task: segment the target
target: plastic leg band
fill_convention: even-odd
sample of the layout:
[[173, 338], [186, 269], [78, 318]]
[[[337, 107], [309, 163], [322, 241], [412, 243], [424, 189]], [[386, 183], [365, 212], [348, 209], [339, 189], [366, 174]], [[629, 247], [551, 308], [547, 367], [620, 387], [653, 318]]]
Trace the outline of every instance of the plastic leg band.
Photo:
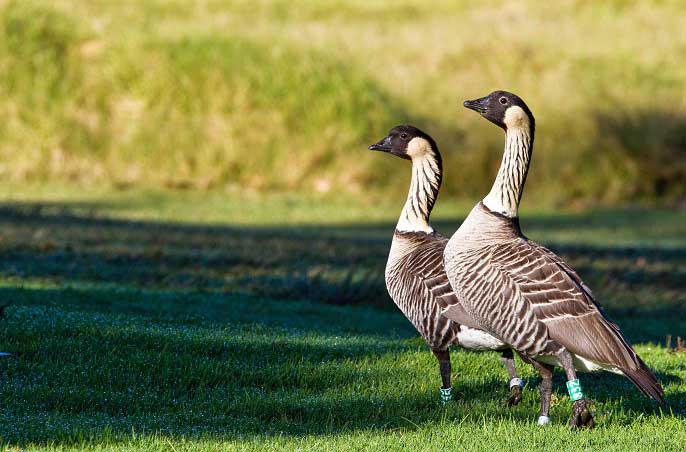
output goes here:
[[576, 401], [584, 397], [582, 392], [580, 383], [578, 379], [567, 381], [566, 385], [567, 385], [568, 392], [572, 401]]
[[440, 391], [440, 396], [442, 404], [445, 404], [452, 400], [452, 387], [448, 388], [441, 388]]
[[516, 378], [512, 378], [509, 383], [509, 389], [511, 389], [516, 386], [519, 386], [521, 389], [524, 385], [524, 383], [522, 379], [515, 377]]

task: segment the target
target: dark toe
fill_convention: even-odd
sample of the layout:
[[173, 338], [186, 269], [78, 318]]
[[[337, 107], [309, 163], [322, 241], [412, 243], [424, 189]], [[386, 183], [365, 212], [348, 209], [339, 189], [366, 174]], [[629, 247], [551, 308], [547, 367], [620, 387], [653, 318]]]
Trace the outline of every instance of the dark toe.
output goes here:
[[579, 427], [580, 423], [580, 417], [578, 414], [574, 413], [571, 418], [569, 424], [570, 428], [575, 429]]
[[592, 428], [595, 426], [595, 422], [591, 413], [587, 406], [587, 402], [584, 398], [574, 402], [572, 417], [570, 421], [570, 426], [572, 429], [581, 428]]
[[580, 416], [581, 426], [583, 427], [592, 428], [595, 426], [595, 422], [593, 417], [589, 410], [585, 409], [581, 414]]
[[512, 407], [517, 405], [521, 402], [522, 398], [522, 396], [520, 395], [512, 395], [507, 401], [507, 405], [508, 407]]
[[522, 400], [522, 395], [521, 388], [517, 386], [511, 389], [511, 394], [507, 401], [507, 406], [510, 407], [518, 405]]

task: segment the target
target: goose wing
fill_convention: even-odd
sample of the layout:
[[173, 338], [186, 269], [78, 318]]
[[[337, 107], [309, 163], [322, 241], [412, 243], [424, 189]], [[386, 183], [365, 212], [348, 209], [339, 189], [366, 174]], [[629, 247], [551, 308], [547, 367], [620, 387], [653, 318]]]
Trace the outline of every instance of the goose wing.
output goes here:
[[412, 251], [404, 255], [394, 263], [392, 268], [386, 270], [386, 283], [391, 296], [407, 317], [432, 347], [442, 349], [453, 343], [459, 330], [459, 326], [446, 317], [441, 315], [442, 310], [437, 297], [434, 293], [443, 293], [437, 284], [426, 283], [444, 273], [442, 257], [447, 239], [436, 235], [414, 234], [403, 233], [405, 240], [411, 240]]
[[547, 248], [525, 239], [518, 239], [495, 246], [491, 249], [489, 259], [491, 265], [514, 283], [519, 293], [528, 303], [528, 307], [539, 321], [543, 322], [547, 327], [550, 337], [564, 346], [570, 351], [592, 360], [622, 367], [636, 367], [636, 354], [621, 334], [617, 325], [609, 320], [600, 307], [589, 289], [583, 283], [578, 275], [560, 258]]
[[432, 300], [440, 306], [442, 316], [459, 324], [472, 328], [479, 328], [478, 324], [459, 301], [446, 273], [443, 256], [448, 239], [437, 235], [433, 240], [419, 247], [413, 252], [408, 254], [403, 263], [408, 273], [414, 277], [432, 296]]
[[519, 293], [535, 317], [547, 327], [548, 335], [571, 352], [586, 359], [618, 368], [644, 392], [662, 402], [662, 388], [622, 334], [617, 324], [608, 319], [592, 293], [577, 274], [558, 256], [543, 246], [523, 238], [503, 243], [491, 248], [488, 259], [492, 267], [516, 287], [515, 294]]

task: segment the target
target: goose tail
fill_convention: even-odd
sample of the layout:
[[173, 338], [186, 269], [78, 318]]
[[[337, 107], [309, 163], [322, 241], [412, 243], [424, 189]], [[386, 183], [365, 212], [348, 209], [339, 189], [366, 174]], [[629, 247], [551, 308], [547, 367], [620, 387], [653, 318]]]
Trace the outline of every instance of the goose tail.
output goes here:
[[664, 392], [662, 386], [654, 375], [640, 358], [636, 355], [638, 367], [636, 369], [622, 368], [621, 370], [624, 375], [635, 384], [637, 388], [647, 396], [657, 401], [662, 407], [666, 406], [666, 403], [664, 399]]

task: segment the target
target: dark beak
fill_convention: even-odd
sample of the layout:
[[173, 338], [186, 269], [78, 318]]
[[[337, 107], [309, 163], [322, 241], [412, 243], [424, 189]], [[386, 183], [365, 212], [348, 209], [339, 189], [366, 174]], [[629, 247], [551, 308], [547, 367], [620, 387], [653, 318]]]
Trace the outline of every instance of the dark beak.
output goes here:
[[485, 97], [473, 100], [468, 100], [463, 103], [464, 107], [471, 109], [478, 112], [478, 113], [482, 114], [486, 113], [488, 105], [488, 97]]
[[390, 152], [392, 149], [391, 138], [392, 137], [388, 136], [383, 139], [375, 144], [369, 146], [369, 150], [386, 152]]

